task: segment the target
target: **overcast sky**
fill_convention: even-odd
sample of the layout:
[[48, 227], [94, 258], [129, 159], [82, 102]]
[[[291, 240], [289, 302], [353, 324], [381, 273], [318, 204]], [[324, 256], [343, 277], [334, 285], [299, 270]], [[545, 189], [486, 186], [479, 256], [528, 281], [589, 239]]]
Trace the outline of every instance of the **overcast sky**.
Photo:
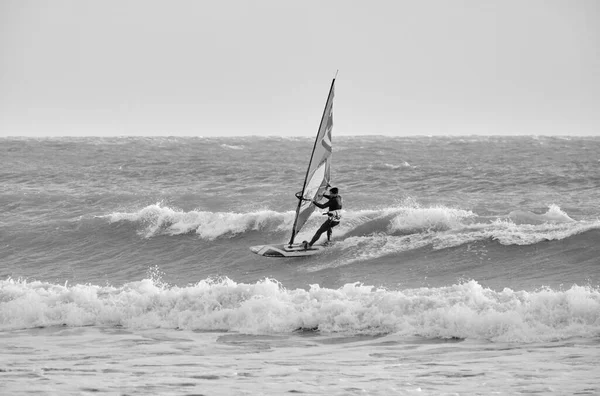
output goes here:
[[139, 135], [233, 136], [250, 135], [315, 136], [331, 80], [339, 68], [334, 106], [334, 135], [564, 135], [600, 135], [600, 1], [594, 0], [466, 0], [362, 1], [208, 0], [204, 1], [108, 0], [0, 0], [0, 136], [94, 136]]

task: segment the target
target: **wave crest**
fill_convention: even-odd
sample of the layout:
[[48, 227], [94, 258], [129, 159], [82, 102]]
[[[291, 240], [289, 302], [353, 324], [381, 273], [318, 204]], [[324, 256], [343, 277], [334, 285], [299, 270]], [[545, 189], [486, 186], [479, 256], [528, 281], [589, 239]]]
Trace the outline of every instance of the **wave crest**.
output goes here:
[[541, 215], [526, 211], [519, 210], [510, 212], [508, 217], [514, 224], [530, 224], [559, 223], [570, 223], [576, 221], [570, 217], [563, 211], [562, 211], [558, 205], [552, 204], [546, 213]]

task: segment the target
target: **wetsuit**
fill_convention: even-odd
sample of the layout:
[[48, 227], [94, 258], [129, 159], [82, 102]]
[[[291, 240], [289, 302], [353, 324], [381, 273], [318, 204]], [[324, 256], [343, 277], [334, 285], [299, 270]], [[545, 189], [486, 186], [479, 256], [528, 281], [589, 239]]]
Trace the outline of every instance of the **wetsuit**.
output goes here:
[[310, 242], [309, 241], [309, 246], [312, 246], [321, 236], [325, 232], [327, 232], [327, 238], [329, 243], [332, 233], [332, 228], [336, 226], [340, 223], [341, 217], [342, 201], [342, 197], [337, 194], [331, 194], [329, 195], [323, 195], [323, 197], [328, 198], [328, 202], [324, 204], [320, 204], [316, 202], [313, 202], [316, 206], [322, 209], [328, 209], [327, 216], [328, 214], [328, 218], [321, 226], [317, 231]]

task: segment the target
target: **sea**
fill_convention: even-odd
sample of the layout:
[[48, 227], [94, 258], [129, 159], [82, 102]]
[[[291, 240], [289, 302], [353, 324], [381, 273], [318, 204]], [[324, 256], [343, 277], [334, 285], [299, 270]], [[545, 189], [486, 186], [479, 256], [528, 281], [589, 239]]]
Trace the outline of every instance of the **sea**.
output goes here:
[[[334, 136], [331, 186], [338, 187], [344, 203], [341, 224], [333, 230], [332, 244], [322, 254], [301, 258], [268, 258], [251, 253], [250, 246], [288, 242], [297, 203], [294, 193], [301, 191], [314, 137], [136, 137], [0, 138], [0, 395], [429, 395], [600, 395], [600, 137], [497, 136], [423, 137]], [[296, 240], [309, 239], [325, 219], [317, 209]]]

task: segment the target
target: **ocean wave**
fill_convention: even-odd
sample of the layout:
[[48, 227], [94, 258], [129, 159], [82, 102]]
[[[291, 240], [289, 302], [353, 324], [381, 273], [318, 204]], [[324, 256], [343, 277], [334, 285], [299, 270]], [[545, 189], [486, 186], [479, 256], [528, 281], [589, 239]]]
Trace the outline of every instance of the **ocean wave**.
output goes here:
[[493, 249], [499, 253], [503, 251], [510, 256], [517, 254], [513, 249], [511, 254], [509, 246], [522, 246], [528, 248], [520, 253], [525, 261], [528, 254], [538, 255], [543, 251], [548, 256], [560, 255], [563, 251], [564, 247], [550, 243], [556, 241], [568, 240], [578, 247], [581, 260], [588, 261], [592, 259], [587, 257], [597, 253], [596, 243], [600, 229], [600, 222], [586, 223], [579, 223], [574, 226], [557, 225], [527, 226], [518, 226], [509, 222], [498, 221], [490, 225], [478, 224], [458, 230], [450, 230], [446, 232], [425, 232], [401, 236], [397, 236], [381, 233], [360, 237], [349, 237], [336, 242], [333, 248], [338, 258], [331, 263], [315, 265], [310, 271], [317, 271], [326, 268], [335, 268], [361, 262], [367, 262], [381, 258], [399, 255], [409, 252], [427, 248], [422, 254], [426, 255], [431, 251], [437, 251], [454, 248], [459, 248], [466, 252], [470, 250], [472, 244], [482, 244], [482, 249], [487, 250]]
[[508, 217], [514, 224], [533, 224], [556, 223], [561, 223], [574, 222], [575, 220], [568, 216], [565, 212], [561, 210], [559, 206], [554, 204], [549, 206], [549, 208], [547, 212], [543, 214], [536, 214], [529, 211], [525, 211], [519, 210], [510, 212]]
[[120, 287], [89, 285], [60, 285], [44, 282], [7, 279], [0, 282], [0, 325], [3, 330], [49, 326], [123, 326], [127, 328], [172, 328], [207, 331], [232, 331], [249, 334], [288, 333], [300, 329], [317, 329], [323, 333], [366, 334], [392, 334], [438, 338], [482, 339], [497, 342], [533, 342], [558, 340], [574, 337], [595, 338], [600, 332], [600, 289], [575, 285], [565, 290], [542, 289], [532, 292], [505, 289], [499, 292], [483, 287], [474, 280], [441, 288], [421, 288], [393, 291], [351, 282], [338, 289], [329, 289], [312, 284], [308, 290], [283, 288], [276, 280], [267, 279], [251, 284], [237, 283], [227, 278], [202, 280], [196, 284], [183, 287], [168, 286], [157, 280], [149, 279], [128, 283]]
[[267, 230], [273, 232], [292, 227], [293, 213], [282, 213], [266, 210], [247, 213], [192, 211], [187, 212], [157, 203], [146, 207], [136, 212], [130, 213], [118, 212], [105, 216], [112, 223], [125, 221], [138, 223], [144, 227], [139, 233], [148, 238], [160, 235], [178, 235], [194, 233], [206, 240], [211, 241], [223, 236], [231, 236], [251, 231]]
[[470, 211], [440, 206], [424, 207], [414, 204], [395, 208], [369, 212], [358, 212], [348, 220], [350, 229], [343, 232], [339, 246], [340, 250], [358, 246], [360, 251], [350, 261], [370, 259], [422, 248], [428, 245], [436, 251], [482, 241], [489, 241], [507, 246], [514, 245], [534, 245], [544, 242], [563, 240], [600, 229], [600, 220], [588, 220], [574, 221], [556, 205], [550, 205], [548, 212], [539, 216], [535, 219], [546, 221], [527, 222], [523, 221], [515, 223], [510, 215], [496, 218], [482, 218]]
[[[162, 235], [177, 235], [191, 233], [196, 233], [206, 240], [213, 240], [220, 237], [235, 235], [250, 231], [259, 231], [280, 233], [291, 229], [294, 217], [294, 211], [280, 212], [265, 209], [257, 211], [242, 213], [231, 212], [185, 211], [157, 203], [133, 212], [117, 212], [97, 217], [108, 218], [111, 223], [126, 221], [138, 223], [144, 227], [141, 234], [147, 237]], [[343, 221], [337, 229], [341, 235], [350, 236], [375, 234], [383, 232], [392, 235], [402, 235], [435, 230], [442, 231], [455, 228], [461, 225], [461, 220], [475, 217], [473, 212], [443, 207], [425, 208], [401, 205], [401, 206], [371, 210], [343, 211]], [[306, 228], [317, 228], [324, 219], [320, 211], [315, 211]]]
[[450, 208], [443, 206], [437, 206], [424, 208], [419, 206], [414, 206], [410, 207], [406, 207], [396, 216], [392, 219], [388, 228], [389, 234], [394, 234], [399, 232], [404, 234], [408, 232], [439, 231], [444, 231], [459, 228], [471, 222], [476, 216], [473, 212], [465, 210]]
[[[481, 218], [471, 211], [441, 206], [424, 207], [408, 201], [397, 206], [370, 210], [344, 211], [341, 224], [335, 228], [334, 237], [342, 247], [350, 248], [360, 245], [361, 251], [359, 258], [373, 258], [423, 247], [429, 245], [436, 249], [444, 249], [481, 241], [496, 241], [503, 245], [533, 245], [543, 242], [563, 240], [593, 230], [600, 229], [600, 220], [574, 221], [556, 205], [551, 205], [545, 214], [537, 215], [533, 221], [533, 213], [503, 216], [495, 218]], [[108, 218], [110, 223], [123, 222], [135, 223], [141, 236], [149, 238], [161, 235], [175, 236], [185, 234], [194, 234], [207, 241], [213, 241], [220, 238], [229, 238], [251, 232], [261, 232], [268, 238], [279, 240], [292, 229], [294, 211], [280, 212], [266, 209], [243, 213], [232, 212], [184, 211], [158, 203], [130, 213], [117, 212], [101, 217]], [[298, 237], [309, 238], [324, 220], [320, 211], [315, 211]]]

